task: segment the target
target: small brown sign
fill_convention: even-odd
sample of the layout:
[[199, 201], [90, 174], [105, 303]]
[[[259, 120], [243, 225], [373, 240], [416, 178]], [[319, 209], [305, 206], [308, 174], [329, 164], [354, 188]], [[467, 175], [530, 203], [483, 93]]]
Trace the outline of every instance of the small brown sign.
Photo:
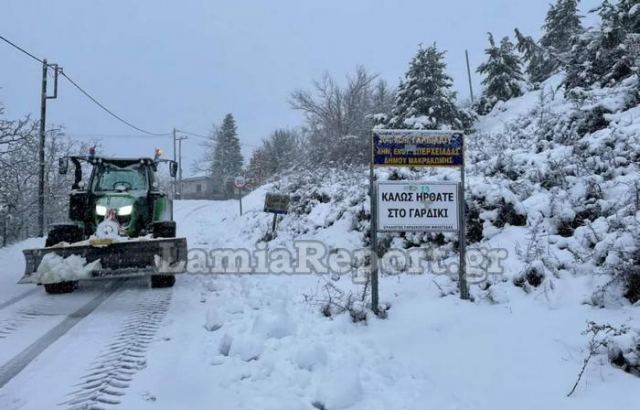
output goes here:
[[288, 210], [290, 199], [289, 195], [280, 194], [274, 193], [267, 193], [265, 197], [264, 212], [267, 212], [277, 214], [284, 214], [288, 213]]

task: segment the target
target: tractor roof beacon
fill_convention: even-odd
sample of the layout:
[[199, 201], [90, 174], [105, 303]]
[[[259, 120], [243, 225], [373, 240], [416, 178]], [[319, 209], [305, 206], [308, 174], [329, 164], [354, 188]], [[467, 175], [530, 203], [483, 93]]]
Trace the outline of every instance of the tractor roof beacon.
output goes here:
[[[43, 284], [47, 293], [68, 293], [75, 289], [79, 280], [144, 276], [151, 276], [151, 287], [171, 287], [175, 282], [174, 274], [184, 272], [187, 260], [187, 243], [185, 238], [176, 238], [176, 225], [173, 219], [172, 201], [161, 189], [156, 175], [159, 165], [167, 162], [172, 178], [177, 172], [177, 162], [161, 159], [159, 149], [154, 158], [116, 158], [96, 157], [92, 149], [89, 156], [72, 156], [59, 159], [59, 174], [67, 174], [70, 161], [74, 166], [74, 179], [69, 200], [69, 222], [51, 225], [44, 248], [23, 250], [26, 262], [25, 274], [19, 283], [32, 283]], [[87, 182], [83, 180], [83, 167], [91, 169]], [[76, 269], [66, 269], [66, 260], [74, 260]], [[81, 269], [77, 268], [78, 256], [82, 264]], [[51, 268], [53, 258], [55, 267]]]

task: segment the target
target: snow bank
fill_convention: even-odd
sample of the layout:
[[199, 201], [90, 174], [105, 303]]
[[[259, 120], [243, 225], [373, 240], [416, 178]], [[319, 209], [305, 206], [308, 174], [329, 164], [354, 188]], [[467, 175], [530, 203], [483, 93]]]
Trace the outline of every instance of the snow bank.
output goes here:
[[253, 334], [266, 338], [271, 338], [280, 339], [294, 334], [296, 330], [296, 326], [295, 322], [284, 309], [279, 309], [276, 311], [272, 311], [260, 312], [254, 321], [252, 328]]
[[316, 403], [321, 404], [327, 409], [336, 410], [349, 408], [361, 401], [364, 393], [358, 369], [353, 367], [343, 367], [328, 375], [326, 380], [321, 384], [318, 390]]
[[295, 359], [296, 364], [302, 369], [305, 369], [310, 371], [317, 370], [321, 366], [327, 364], [327, 352], [321, 345], [317, 344], [302, 347], [296, 352]]

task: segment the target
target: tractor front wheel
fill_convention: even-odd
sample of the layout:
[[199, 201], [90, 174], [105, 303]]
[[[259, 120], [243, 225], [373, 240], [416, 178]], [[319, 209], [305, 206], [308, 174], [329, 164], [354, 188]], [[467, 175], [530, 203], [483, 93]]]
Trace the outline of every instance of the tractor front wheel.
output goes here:
[[173, 275], [152, 275], [151, 278], [151, 287], [154, 288], [164, 288], [173, 287], [175, 283], [175, 276]]
[[[83, 232], [81, 228], [75, 225], [66, 225], [62, 224], [54, 226], [52, 230], [48, 234], [45, 245], [47, 247], [53, 246], [63, 242], [70, 243], [74, 243], [83, 240]], [[78, 281], [65, 281], [63, 282], [48, 284], [44, 284], [45, 291], [49, 294], [64, 294], [73, 292], [78, 286]]]
[[74, 291], [77, 287], [77, 281], [65, 281], [63, 282], [47, 284], [44, 284], [45, 291], [49, 294], [61, 294], [70, 293]]

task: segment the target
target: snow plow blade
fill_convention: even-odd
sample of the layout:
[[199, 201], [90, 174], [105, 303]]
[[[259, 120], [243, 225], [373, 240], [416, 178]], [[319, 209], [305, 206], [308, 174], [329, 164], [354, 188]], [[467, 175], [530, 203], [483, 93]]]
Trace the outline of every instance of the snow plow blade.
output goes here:
[[81, 279], [98, 279], [121, 278], [143, 276], [154, 274], [175, 274], [182, 273], [186, 270], [187, 258], [187, 243], [186, 238], [165, 238], [161, 239], [135, 240], [121, 242], [99, 241], [89, 243], [73, 244], [36, 249], [28, 249], [23, 251], [26, 261], [25, 274], [18, 283], [38, 283], [39, 278], [38, 269], [45, 255], [52, 253], [64, 258], [75, 255], [85, 258], [88, 264], [100, 259], [99, 268], [91, 271], [89, 277]]

